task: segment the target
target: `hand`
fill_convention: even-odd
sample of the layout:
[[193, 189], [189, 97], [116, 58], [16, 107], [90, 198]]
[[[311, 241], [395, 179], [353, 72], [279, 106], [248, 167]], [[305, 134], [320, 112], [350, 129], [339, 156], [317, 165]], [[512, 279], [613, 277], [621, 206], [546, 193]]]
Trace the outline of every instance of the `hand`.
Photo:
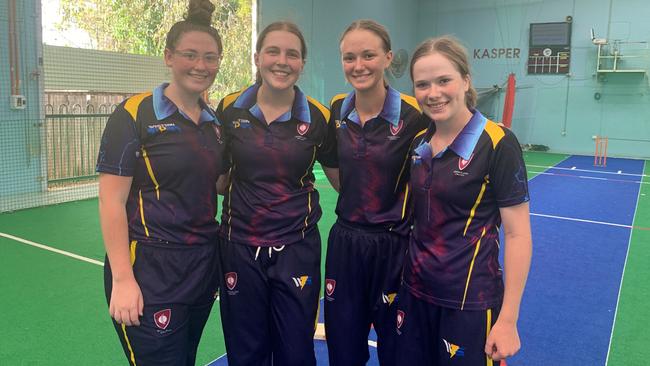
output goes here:
[[488, 356], [495, 361], [499, 361], [508, 357], [512, 356], [517, 353], [521, 346], [520, 339], [518, 333], [517, 328], [515, 323], [501, 322], [498, 319], [497, 321], [491, 330], [488, 336], [485, 347], [485, 351]]
[[110, 316], [119, 324], [123, 324], [127, 326], [140, 326], [139, 316], [143, 316], [143, 297], [139, 286], [136, 279], [132, 278], [127, 280], [113, 281], [111, 297], [109, 308]]

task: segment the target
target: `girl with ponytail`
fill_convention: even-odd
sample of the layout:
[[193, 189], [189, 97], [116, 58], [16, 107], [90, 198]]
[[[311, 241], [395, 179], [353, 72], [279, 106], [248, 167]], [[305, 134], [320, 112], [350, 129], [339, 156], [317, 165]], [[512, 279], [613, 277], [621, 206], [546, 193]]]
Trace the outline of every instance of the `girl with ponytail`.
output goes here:
[[218, 224], [216, 220], [217, 182], [226, 170], [225, 151], [220, 122], [201, 96], [212, 84], [218, 71], [223, 49], [219, 34], [210, 24], [215, 6], [208, 0], [191, 0], [186, 18], [174, 24], [167, 35], [164, 59], [171, 72], [171, 80], [149, 92], [130, 97], [121, 104], [110, 117], [103, 135], [97, 166], [99, 177], [99, 211], [104, 242], [107, 254], [105, 264], [105, 289], [111, 317], [129, 365], [194, 365], [200, 337], [211, 310], [219, 284], [219, 266], [217, 246]]

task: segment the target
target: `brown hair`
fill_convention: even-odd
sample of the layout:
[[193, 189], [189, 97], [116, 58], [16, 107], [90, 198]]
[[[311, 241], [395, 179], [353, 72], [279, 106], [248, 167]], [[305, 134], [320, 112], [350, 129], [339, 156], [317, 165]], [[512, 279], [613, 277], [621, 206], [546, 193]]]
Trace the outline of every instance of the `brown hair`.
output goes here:
[[167, 34], [165, 47], [173, 51], [178, 41], [184, 33], [195, 31], [205, 32], [214, 38], [217, 44], [219, 53], [222, 53], [223, 49], [221, 38], [217, 30], [211, 26], [212, 21], [212, 17], [215, 7], [210, 0], [190, 0], [187, 14], [182, 21], [176, 22], [171, 28]]
[[343, 33], [340, 38], [340, 43], [342, 42], [344, 37], [350, 32], [354, 30], [366, 30], [372, 32], [380, 38], [382, 42], [382, 47], [386, 53], [392, 50], [391, 46], [391, 42], [389, 34], [387, 30], [384, 26], [373, 20], [369, 19], [361, 19], [355, 21], [349, 25]]
[[[300, 41], [301, 45], [301, 57], [304, 63], [307, 56], [307, 49], [306, 42], [302, 33], [299, 28], [295, 23], [288, 21], [277, 21], [268, 25], [262, 30], [258, 36], [255, 49], [257, 53], [261, 52], [266, 36], [270, 33], [274, 31], [284, 31], [288, 32], [297, 36]], [[261, 82], [261, 75], [258, 69], [256, 73], [256, 82]]]
[[470, 110], [474, 109], [477, 103], [477, 93], [471, 82], [471, 73], [466, 49], [457, 39], [448, 35], [432, 38], [426, 40], [419, 45], [414, 52], [410, 64], [410, 74], [412, 82], [413, 80], [413, 68], [415, 63], [421, 58], [431, 54], [438, 53], [444, 56], [452, 63], [463, 78], [467, 78], [470, 82], [468, 91], [465, 94], [465, 99], [466, 105]]

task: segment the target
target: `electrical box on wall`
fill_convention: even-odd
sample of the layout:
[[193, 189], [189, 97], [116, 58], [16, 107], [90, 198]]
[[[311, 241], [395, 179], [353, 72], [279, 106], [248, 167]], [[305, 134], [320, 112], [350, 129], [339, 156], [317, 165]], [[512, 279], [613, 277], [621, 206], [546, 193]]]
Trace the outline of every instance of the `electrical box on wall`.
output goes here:
[[11, 109], [14, 109], [21, 110], [26, 108], [26, 99], [24, 95], [11, 95], [10, 105]]

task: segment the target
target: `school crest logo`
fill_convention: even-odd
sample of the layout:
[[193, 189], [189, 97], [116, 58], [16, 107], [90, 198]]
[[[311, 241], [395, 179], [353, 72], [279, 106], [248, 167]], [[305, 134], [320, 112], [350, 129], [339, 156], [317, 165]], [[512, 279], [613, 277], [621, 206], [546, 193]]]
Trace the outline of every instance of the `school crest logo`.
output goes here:
[[327, 296], [332, 296], [335, 290], [336, 285], [336, 281], [332, 279], [326, 279], [325, 291], [326, 291]]
[[225, 279], [227, 289], [232, 291], [236, 287], [238, 278], [236, 272], [230, 272], [225, 274]]
[[309, 123], [302, 122], [297, 125], [297, 131], [300, 136], [302, 136], [306, 134], [308, 132], [310, 125]]
[[405, 313], [401, 310], [398, 310], [397, 313], [397, 327], [398, 331], [400, 329], [404, 322], [405, 317]]
[[466, 160], [461, 157], [459, 157], [458, 166], [459, 170], [463, 170], [469, 165], [473, 158], [474, 154], [472, 154], [468, 160]]
[[396, 126], [391, 123], [390, 126], [390, 131], [393, 136], [397, 135], [401, 130], [404, 124], [404, 120], [400, 120]]
[[165, 330], [168, 326], [170, 322], [171, 316], [171, 309], [165, 309], [155, 313], [153, 316], [155, 324], [159, 329]]

